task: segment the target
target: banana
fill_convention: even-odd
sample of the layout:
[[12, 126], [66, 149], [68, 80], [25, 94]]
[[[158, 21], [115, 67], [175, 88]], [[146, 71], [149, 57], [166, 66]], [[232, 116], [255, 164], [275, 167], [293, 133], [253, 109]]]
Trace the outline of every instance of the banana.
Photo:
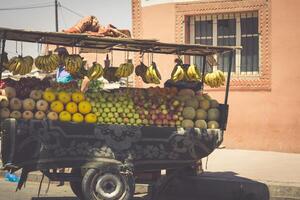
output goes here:
[[175, 72], [171, 78], [172, 80], [176, 82], [184, 79], [185, 74], [183, 69], [180, 65], [178, 66], [177, 67], [177, 68]]
[[90, 80], [95, 80], [99, 78], [103, 75], [104, 71], [103, 67], [98, 63], [94, 62], [92, 67], [88, 70], [88, 74], [87, 75]]

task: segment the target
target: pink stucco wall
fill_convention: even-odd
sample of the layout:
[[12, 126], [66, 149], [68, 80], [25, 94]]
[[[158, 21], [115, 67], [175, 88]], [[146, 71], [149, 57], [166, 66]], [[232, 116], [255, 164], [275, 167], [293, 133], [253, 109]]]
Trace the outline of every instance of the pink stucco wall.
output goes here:
[[[271, 54], [272, 80], [271, 91], [231, 91], [229, 98], [230, 108], [228, 128], [226, 132], [224, 144], [229, 148], [265, 150], [300, 153], [300, 91], [300, 66], [298, 59], [300, 48], [300, 28], [299, 24], [300, 14], [299, 10], [300, 4], [300, 0], [271, 0], [271, 31]], [[171, 42], [175, 41], [175, 4], [159, 4], [161, 5], [150, 6], [142, 8], [142, 20], [143, 24], [142, 33], [142, 38], [156, 38], [162, 41]], [[164, 78], [168, 79], [173, 66], [174, 56], [169, 56], [163, 55], [154, 57]], [[211, 96], [223, 101], [224, 96], [224, 92], [210, 92]]]

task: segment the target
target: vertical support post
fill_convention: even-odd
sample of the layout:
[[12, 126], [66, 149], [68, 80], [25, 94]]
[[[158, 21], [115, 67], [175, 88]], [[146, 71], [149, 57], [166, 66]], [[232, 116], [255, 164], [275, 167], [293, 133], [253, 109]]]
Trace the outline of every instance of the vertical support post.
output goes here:
[[2, 46], [1, 50], [0, 65], [0, 81], [2, 78], [3, 65], [3, 61], [5, 50], [6, 37], [6, 33], [4, 33], [4, 36], [1, 42], [2, 42], [2, 43], [1, 47]]
[[206, 64], [206, 56], [203, 56], [202, 71], [201, 76], [202, 74], [202, 81], [201, 79], [202, 83], [202, 90], [204, 90], [204, 79]]
[[226, 87], [225, 98], [224, 102], [225, 106], [228, 104], [228, 96], [230, 85], [231, 73], [233, 60], [233, 56], [235, 51], [231, 51], [229, 55], [229, 65], [227, 79]]
[[58, 32], [58, 2], [59, 1], [55, 0], [55, 22], [56, 32]]

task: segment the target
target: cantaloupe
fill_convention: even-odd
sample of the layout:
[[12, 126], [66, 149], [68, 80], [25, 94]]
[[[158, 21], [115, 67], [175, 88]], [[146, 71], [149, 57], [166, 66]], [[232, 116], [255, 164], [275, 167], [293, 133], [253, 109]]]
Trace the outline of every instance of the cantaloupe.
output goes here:
[[11, 99], [10, 102], [10, 109], [13, 110], [21, 110], [22, 106], [22, 104], [21, 100], [15, 97]]
[[182, 115], [184, 119], [191, 119], [191, 120], [195, 118], [196, 114], [196, 112], [194, 108], [192, 107], [185, 107], [182, 112]]
[[9, 118], [10, 114], [10, 112], [8, 108], [1, 108], [0, 112], [0, 116], [2, 119]]
[[199, 105], [200, 103], [200, 108], [205, 109], [203, 110], [208, 110], [210, 107], [210, 101], [205, 99], [205, 100], [200, 101]]
[[33, 99], [29, 98], [28, 98], [24, 100], [23, 101], [23, 108], [25, 111], [29, 110], [27, 111], [31, 111], [35, 109], [35, 101]]
[[211, 129], [218, 129], [219, 127], [219, 123], [216, 121], [209, 121], [207, 124], [208, 128]]
[[217, 100], [213, 99], [211, 100], [210, 101], [210, 107], [213, 108], [218, 108], [219, 106], [219, 104]]
[[182, 121], [182, 127], [185, 128], [193, 128], [194, 126], [194, 122], [192, 120], [186, 119]]
[[196, 119], [202, 120], [206, 120], [207, 118], [207, 114], [206, 110], [202, 109], [198, 109], [197, 111], [196, 109]]
[[19, 119], [23, 116], [22, 115], [20, 111], [12, 111], [10, 114], [11, 119], [12, 118]]
[[208, 115], [207, 117], [209, 121], [218, 121], [220, 118], [220, 111], [216, 108], [212, 108], [208, 110]]
[[26, 110], [28, 111], [24, 111], [22, 114], [22, 118], [26, 120], [28, 120], [32, 119], [34, 115], [33, 115], [32, 111]]
[[192, 108], [197, 109], [199, 106], [199, 100], [198, 102], [197, 98], [194, 97], [189, 99], [185, 102], [185, 106], [188, 107], [194, 107]]
[[195, 127], [198, 128], [203, 129], [207, 129], [207, 124], [205, 120], [197, 120], [195, 123]]

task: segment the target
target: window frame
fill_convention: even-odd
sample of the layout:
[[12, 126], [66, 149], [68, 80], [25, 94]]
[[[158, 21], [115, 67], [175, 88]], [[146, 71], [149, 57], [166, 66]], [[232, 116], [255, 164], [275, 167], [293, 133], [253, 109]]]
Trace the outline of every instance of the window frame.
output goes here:
[[[258, 11], [253, 11], [244, 12], [226, 13], [209, 14], [197, 15], [193, 15], [189, 16], [189, 23], [190, 43], [195, 44], [196, 39], [200, 39], [203, 37], [196, 37], [196, 23], [199, 21], [207, 21], [212, 20], [212, 37], [208, 37], [204, 36], [203, 38], [208, 39], [212, 39], [212, 45], [217, 46], [218, 40], [220, 37], [223, 38], [225, 37], [223, 36], [218, 36], [218, 20], [227, 19], [235, 19], [236, 23], [236, 32], [235, 30], [236, 35], [229, 36], [225, 36], [229, 38], [235, 38], [236, 46], [242, 46], [242, 37], [249, 36], [258, 36], [258, 71], [254, 71], [244, 72], [241, 71], [241, 50], [236, 50], [235, 55], [235, 72], [232, 72], [232, 78], [240, 78], [238, 77], [246, 78], [259, 78], [261, 75], [261, 38], [258, 29], [258, 34], [242, 34], [241, 27], [241, 19], [244, 18], [257, 17], [259, 21], [259, 16]], [[190, 60], [193, 63], [197, 62], [195, 56], [191, 56]], [[217, 66], [213, 66], [213, 70], [217, 70]], [[214, 55], [215, 59], [217, 59], [217, 55]], [[223, 73], [227, 76], [227, 71]], [[258, 25], [259, 27], [259, 22]]]

